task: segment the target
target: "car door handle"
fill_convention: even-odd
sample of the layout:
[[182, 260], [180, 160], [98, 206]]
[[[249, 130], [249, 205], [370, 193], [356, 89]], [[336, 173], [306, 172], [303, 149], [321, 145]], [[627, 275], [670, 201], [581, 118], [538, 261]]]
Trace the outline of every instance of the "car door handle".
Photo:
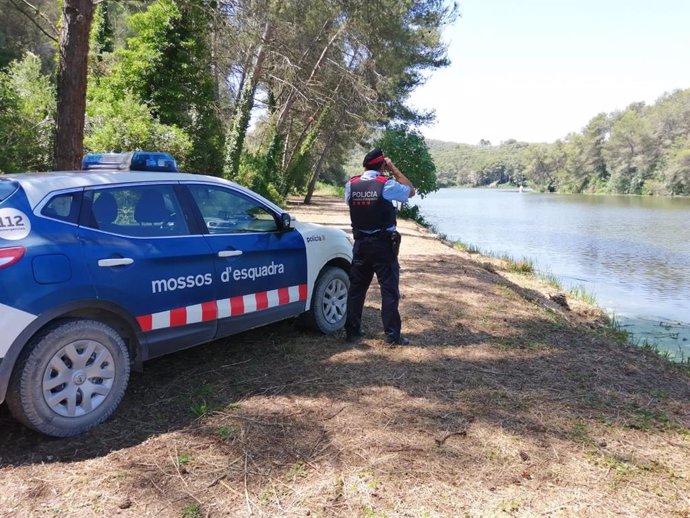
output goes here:
[[224, 258], [225, 257], [231, 257], [238, 256], [243, 254], [243, 251], [239, 250], [226, 250], [218, 252], [218, 257]]
[[103, 267], [107, 267], [124, 266], [129, 265], [134, 263], [134, 260], [131, 258], [110, 258], [108, 259], [102, 259], [98, 260], [98, 266]]

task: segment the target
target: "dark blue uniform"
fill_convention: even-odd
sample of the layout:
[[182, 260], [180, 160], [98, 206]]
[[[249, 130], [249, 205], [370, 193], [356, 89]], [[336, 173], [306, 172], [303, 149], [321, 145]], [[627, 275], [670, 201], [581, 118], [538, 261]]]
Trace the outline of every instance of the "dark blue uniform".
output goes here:
[[347, 318], [345, 327], [348, 339], [353, 339], [361, 336], [361, 317], [367, 292], [375, 273], [380, 286], [382, 302], [381, 314], [387, 342], [396, 343], [400, 339], [401, 321], [398, 308], [400, 297], [399, 288], [400, 270], [395, 243], [399, 236], [396, 231], [396, 210], [391, 200], [406, 201], [409, 188], [374, 171], [366, 171], [363, 175], [352, 178], [346, 188], [346, 198], [349, 205], [354, 237], [353, 260], [350, 272], [350, 289], [348, 295]]

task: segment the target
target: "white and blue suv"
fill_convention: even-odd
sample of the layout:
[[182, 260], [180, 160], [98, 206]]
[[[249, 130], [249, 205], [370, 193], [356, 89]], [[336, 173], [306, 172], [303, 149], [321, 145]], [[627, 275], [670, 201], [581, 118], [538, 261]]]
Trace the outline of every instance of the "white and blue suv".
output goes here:
[[288, 213], [257, 194], [234, 183], [214, 177], [175, 172], [96, 170], [88, 171], [0, 175], [0, 403], [4, 400], [15, 418], [31, 428], [52, 436], [73, 436], [95, 427], [114, 412], [125, 393], [131, 367], [141, 367], [146, 360], [286, 318], [299, 317], [322, 333], [333, 333], [344, 326], [352, 245], [343, 230], [293, 221]]

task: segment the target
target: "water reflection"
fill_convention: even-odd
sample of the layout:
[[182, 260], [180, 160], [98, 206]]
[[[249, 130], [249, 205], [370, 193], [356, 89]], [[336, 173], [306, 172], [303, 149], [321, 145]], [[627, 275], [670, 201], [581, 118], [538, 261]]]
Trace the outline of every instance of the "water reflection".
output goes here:
[[440, 232], [452, 239], [474, 245], [487, 252], [510, 255], [515, 258], [529, 257], [541, 271], [555, 275], [566, 288], [580, 286], [595, 295], [599, 304], [616, 314], [637, 337], [655, 341], [677, 355], [690, 356], [690, 207], [690, 199], [611, 196], [559, 195], [483, 189], [443, 189], [417, 202], [424, 216]]

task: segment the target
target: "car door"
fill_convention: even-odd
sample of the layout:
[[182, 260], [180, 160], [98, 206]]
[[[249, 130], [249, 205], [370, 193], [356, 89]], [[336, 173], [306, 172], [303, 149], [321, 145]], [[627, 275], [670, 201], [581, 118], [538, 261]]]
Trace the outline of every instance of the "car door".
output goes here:
[[94, 188], [86, 191], [85, 209], [82, 213], [79, 233], [89, 271], [93, 279], [98, 299], [125, 310], [137, 319], [143, 333], [145, 349], [143, 360], [211, 340], [216, 334], [216, 282], [213, 259], [208, 243], [202, 235], [191, 233], [188, 217], [183, 211], [174, 183], [148, 184], [141, 184]]
[[185, 183], [196, 206], [207, 232], [205, 238], [215, 255], [215, 275], [221, 280], [218, 284], [218, 327], [217, 336], [224, 336], [302, 313], [305, 308], [307, 292], [307, 270], [305, 244], [301, 235], [293, 229], [280, 229], [279, 215], [272, 207], [244, 191], [228, 186], [205, 183]]

